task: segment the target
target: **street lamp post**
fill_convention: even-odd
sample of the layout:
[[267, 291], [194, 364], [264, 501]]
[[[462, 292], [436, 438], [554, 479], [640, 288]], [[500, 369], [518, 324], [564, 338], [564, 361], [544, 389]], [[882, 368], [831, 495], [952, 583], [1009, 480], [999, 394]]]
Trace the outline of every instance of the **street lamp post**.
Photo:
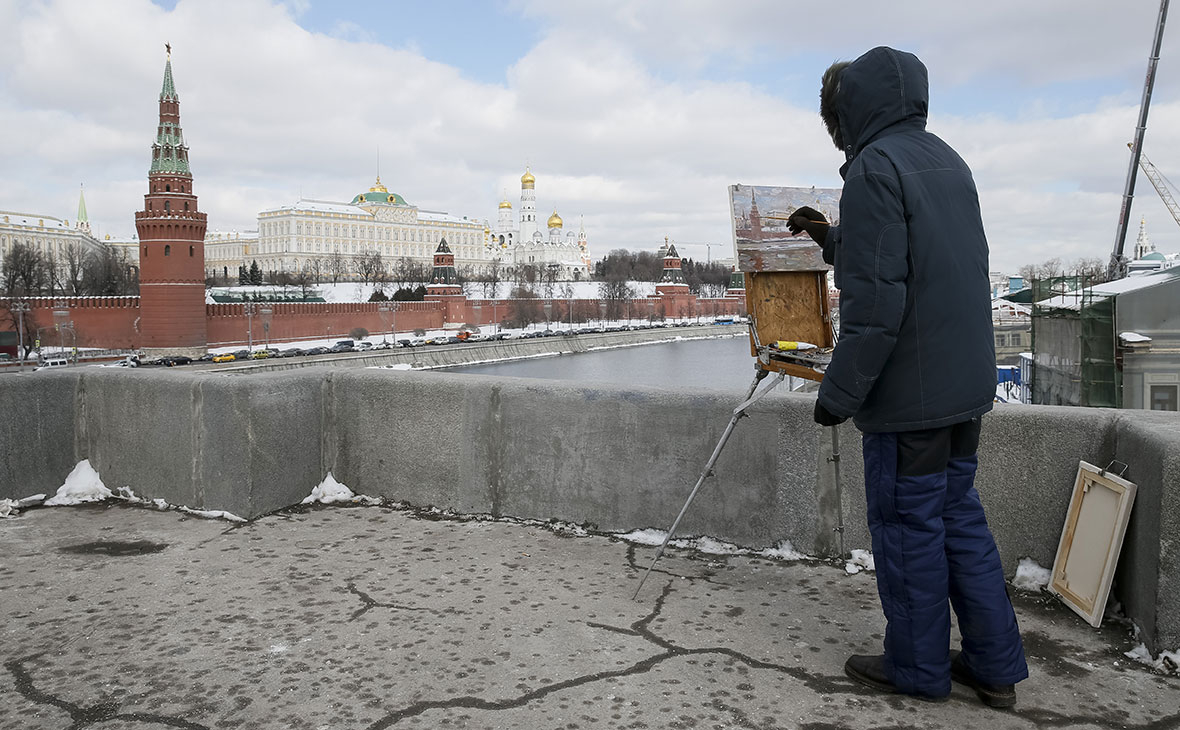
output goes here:
[[262, 317], [262, 321], [266, 345], [266, 349], [269, 349], [269, 332], [273, 311], [272, 307], [264, 305], [259, 311]]
[[605, 319], [607, 311], [607, 306], [608, 304], [606, 300], [600, 300], [598, 306], [600, 317], [600, 328], [605, 329]]
[[546, 318], [546, 331], [550, 331], [551, 316], [553, 304], [551, 299], [548, 299], [544, 302], [543, 307]]
[[55, 323], [55, 328], [58, 332], [59, 336], [59, 352], [65, 357], [64, 338], [64, 329], [68, 322], [69, 312], [68, 303], [63, 300], [57, 300], [54, 305], [53, 316]]
[[27, 302], [15, 302], [9, 305], [11, 310], [16, 313], [18, 320], [18, 352], [20, 373], [24, 371], [24, 358], [25, 351], [23, 339], [23, 316], [31, 309]]
[[252, 353], [253, 344], [252, 337], [252, 318], [255, 314], [257, 309], [257, 304], [250, 302], [246, 302], [243, 306], [243, 310], [248, 320], [248, 350]]
[[[387, 315], [392, 312], [395, 312], [395, 302], [383, 301], [378, 303], [378, 310], [382, 320], [383, 326], [388, 326], [388, 320]], [[396, 340], [395, 326], [390, 332], [390, 335]], [[383, 331], [383, 342], [386, 342], [385, 334]]]

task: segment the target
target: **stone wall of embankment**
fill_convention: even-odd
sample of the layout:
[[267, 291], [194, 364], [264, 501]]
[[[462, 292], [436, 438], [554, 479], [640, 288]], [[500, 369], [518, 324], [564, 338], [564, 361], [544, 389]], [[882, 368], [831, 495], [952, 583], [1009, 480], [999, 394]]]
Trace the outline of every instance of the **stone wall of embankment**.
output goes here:
[[245, 374], [323, 366], [357, 368], [404, 364], [419, 368], [434, 368], [453, 367], [479, 363], [579, 353], [597, 349], [652, 344], [677, 339], [701, 339], [728, 336], [746, 336], [748, 331], [746, 325], [709, 325], [697, 327], [656, 329], [609, 333], [593, 333], [577, 335], [470, 343], [336, 354], [313, 357], [267, 359], [222, 365], [199, 365], [200, 369], [235, 374]]
[[[7, 417], [0, 420], [0, 498], [55, 490], [79, 459], [89, 459], [110, 488], [128, 485], [139, 495], [254, 517], [301, 501], [328, 471], [359, 493], [467, 512], [590, 523], [604, 530], [668, 527], [730, 418], [734, 396], [713, 391], [583, 386], [560, 382], [397, 370], [317, 368], [227, 378], [174, 370], [77, 369], [0, 377], [0, 395]], [[1152, 647], [1180, 647], [1180, 423], [1172, 413], [1003, 405], [985, 418], [978, 485], [1009, 574], [1023, 555], [1052, 565], [1079, 460], [1104, 466], [1114, 459], [1124, 462], [1139, 491], [1118, 574], [1116, 593]], [[811, 396], [776, 392], [754, 405], [737, 429], [682, 527], [683, 534], [707, 534], [753, 547], [789, 540], [797, 549], [817, 554], [834, 553], [837, 505], [842, 503], [848, 547], [867, 547], [859, 442], [854, 428], [842, 426], [843, 495], [838, 504], [831, 464], [831, 433], [813, 424]]]

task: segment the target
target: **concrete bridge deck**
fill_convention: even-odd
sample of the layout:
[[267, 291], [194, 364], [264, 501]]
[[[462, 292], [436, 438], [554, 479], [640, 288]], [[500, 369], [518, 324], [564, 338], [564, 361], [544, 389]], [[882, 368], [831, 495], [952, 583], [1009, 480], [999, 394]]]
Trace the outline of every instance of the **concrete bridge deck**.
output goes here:
[[291, 508], [238, 526], [136, 507], [107, 505], [36, 509], [0, 523], [0, 589], [4, 604], [0, 728], [190, 728], [677, 728], [1144, 728], [1180, 727], [1180, 679], [1154, 674], [1121, 655], [1133, 645], [1125, 626], [1093, 630], [1052, 598], [1015, 594], [1031, 671], [1013, 711], [988, 710], [969, 691], [957, 686], [950, 702], [938, 705], [873, 693], [843, 677], [846, 655], [877, 651], [883, 629], [872, 574], [847, 575], [839, 564], [670, 552], [635, 603], [629, 599], [653, 551], [601, 535], [563, 534], [535, 526], [500, 522], [449, 520], [381, 507]]

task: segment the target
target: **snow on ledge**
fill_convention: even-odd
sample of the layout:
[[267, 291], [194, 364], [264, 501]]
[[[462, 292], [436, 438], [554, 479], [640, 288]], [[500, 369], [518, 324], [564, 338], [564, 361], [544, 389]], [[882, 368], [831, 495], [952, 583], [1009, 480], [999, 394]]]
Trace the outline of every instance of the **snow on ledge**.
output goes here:
[[1180, 673], [1180, 651], [1161, 651], [1158, 657], [1153, 657], [1144, 644], [1140, 643], [1130, 651], [1124, 652], [1124, 656], [1142, 664], [1149, 666], [1158, 671], [1169, 674], [1175, 674]]
[[1119, 333], [1119, 337], [1123, 342], [1132, 343], [1147, 343], [1152, 342], [1152, 338], [1133, 331], [1128, 331]]
[[[743, 555], [790, 561], [816, 558], [795, 550], [789, 541], [783, 540], [772, 547], [759, 550], [748, 549], [707, 536], [676, 538], [667, 543], [671, 547], [694, 550], [702, 553], [714, 555]], [[636, 544], [658, 546], [662, 544], [667, 535], [666, 531], [650, 528], [644, 528], [625, 533], [607, 533], [619, 539]]]
[[21, 509], [27, 508], [29, 506], [42, 503], [46, 498], [46, 494], [37, 494], [19, 499], [0, 499], [0, 518], [15, 518]]
[[851, 558], [845, 563], [845, 571], [850, 575], [858, 573], [862, 571], [871, 571], [875, 572], [875, 560], [870, 550], [854, 549], [850, 552]]
[[55, 496], [45, 501], [44, 506], [64, 506], [101, 501], [111, 497], [112, 493], [103, 483], [97, 472], [90, 464], [87, 458], [77, 464], [67, 477], [64, 484], [58, 488]]
[[307, 504], [320, 503], [324, 504], [343, 503], [351, 503], [371, 505], [380, 504], [381, 500], [376, 498], [355, 494], [351, 489], [337, 481], [329, 470], [323, 481], [313, 489], [310, 495], [302, 500], [300, 504]]
[[248, 520], [229, 512], [221, 510], [202, 510], [180, 505], [173, 505], [160, 498], [150, 499], [137, 496], [129, 486], [124, 486], [117, 489], [116, 493], [112, 495], [113, 498], [139, 505], [153, 507], [161, 511], [175, 509], [181, 512], [205, 519], [222, 519], [233, 522], [244, 523]]
[[1049, 583], [1051, 579], [1051, 570], [1039, 565], [1035, 560], [1026, 557], [1021, 559], [1016, 574], [1010, 583], [1017, 589], [1034, 592], [1038, 592], [1044, 589]]

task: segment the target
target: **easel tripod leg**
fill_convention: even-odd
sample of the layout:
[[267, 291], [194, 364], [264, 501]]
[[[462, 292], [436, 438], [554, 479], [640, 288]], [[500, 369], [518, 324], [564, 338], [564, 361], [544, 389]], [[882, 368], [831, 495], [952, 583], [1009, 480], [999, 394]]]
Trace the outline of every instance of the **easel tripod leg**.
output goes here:
[[666, 548], [704, 481], [713, 474], [713, 468], [737, 423], [746, 413], [746, 409], [777, 386], [783, 379], [783, 373], [777, 373], [772, 383], [756, 395], [754, 395], [760, 381], [767, 376], [767, 372], [760, 369], [741, 404], [736, 408], [719, 441], [683, 506], [668, 531], [651, 564], [645, 572], [632, 598], [636, 598], [644, 583]]

